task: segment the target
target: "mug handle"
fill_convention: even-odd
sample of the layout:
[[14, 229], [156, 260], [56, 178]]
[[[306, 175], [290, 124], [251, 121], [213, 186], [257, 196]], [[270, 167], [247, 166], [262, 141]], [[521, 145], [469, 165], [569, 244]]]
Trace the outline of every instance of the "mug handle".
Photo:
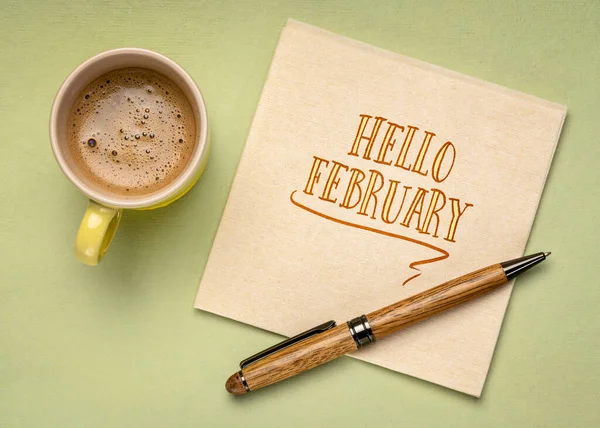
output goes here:
[[94, 266], [98, 264], [106, 252], [115, 234], [122, 215], [122, 209], [111, 208], [101, 205], [94, 201], [90, 200], [80, 225], [75, 243], [75, 253], [78, 260], [87, 265]]

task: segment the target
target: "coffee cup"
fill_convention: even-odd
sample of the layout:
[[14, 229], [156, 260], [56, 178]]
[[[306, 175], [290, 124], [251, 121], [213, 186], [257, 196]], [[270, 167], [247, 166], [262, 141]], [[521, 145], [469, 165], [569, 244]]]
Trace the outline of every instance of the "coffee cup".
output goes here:
[[80, 261], [88, 265], [97, 265], [105, 254], [115, 234], [124, 209], [145, 210], [163, 207], [175, 201], [189, 191], [200, 177], [206, 165], [209, 151], [209, 137], [206, 107], [200, 91], [190, 76], [177, 64], [159, 53], [137, 48], [123, 48], [103, 52], [85, 61], [70, 74], [60, 88], [53, 103], [50, 121], [50, 141], [54, 155], [64, 174], [89, 201], [75, 240], [75, 254]]

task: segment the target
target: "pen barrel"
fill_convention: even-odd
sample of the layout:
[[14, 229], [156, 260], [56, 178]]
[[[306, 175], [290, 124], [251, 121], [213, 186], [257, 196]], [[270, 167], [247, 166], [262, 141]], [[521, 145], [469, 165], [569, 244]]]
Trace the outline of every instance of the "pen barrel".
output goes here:
[[462, 303], [477, 297], [501, 286], [508, 281], [501, 264], [496, 264], [457, 278], [411, 297], [368, 314], [367, 318], [373, 334], [376, 339], [380, 339], [412, 324], [449, 309]]
[[251, 391], [267, 386], [298, 374], [311, 369], [357, 349], [357, 345], [351, 335], [347, 325], [343, 324], [292, 345], [278, 352], [261, 359], [242, 370], [243, 375], [248, 386]]

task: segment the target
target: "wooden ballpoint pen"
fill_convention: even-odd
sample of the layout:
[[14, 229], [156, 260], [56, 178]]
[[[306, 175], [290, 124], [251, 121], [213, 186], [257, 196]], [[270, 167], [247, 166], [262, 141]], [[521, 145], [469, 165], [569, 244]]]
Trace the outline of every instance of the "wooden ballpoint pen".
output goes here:
[[542, 252], [487, 267], [452, 280], [396, 303], [370, 313], [353, 319], [342, 325], [336, 325], [335, 321], [330, 321], [291, 338], [259, 353], [241, 362], [239, 371], [230, 376], [226, 383], [226, 390], [235, 395], [240, 395], [272, 384], [303, 372], [374, 342], [403, 328], [486, 293], [505, 284], [514, 277], [546, 259], [551, 254]]

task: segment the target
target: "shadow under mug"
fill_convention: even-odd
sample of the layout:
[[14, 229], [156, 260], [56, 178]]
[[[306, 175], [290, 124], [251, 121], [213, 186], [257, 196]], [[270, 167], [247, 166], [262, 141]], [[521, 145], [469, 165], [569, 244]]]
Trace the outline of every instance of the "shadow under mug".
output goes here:
[[[96, 265], [105, 254], [116, 231], [121, 218], [123, 209], [133, 209], [142, 210], [163, 207], [178, 199], [190, 190], [200, 177], [207, 163], [209, 148], [208, 122], [205, 103], [200, 91], [190, 76], [177, 64], [163, 55], [148, 50], [136, 48], [121, 48], [100, 53], [84, 62], [69, 75], [57, 93], [52, 108], [50, 120], [50, 141], [55, 158], [66, 177], [84, 194], [90, 199], [88, 206], [79, 228], [75, 244], [75, 254], [80, 261], [88, 265]], [[159, 73], [168, 78], [180, 88], [190, 103], [195, 117], [196, 130], [196, 139], [191, 158], [178, 176], [166, 186], [149, 194], [126, 196], [111, 191], [88, 179], [76, 166], [69, 149], [68, 122], [69, 116], [76, 99], [86, 86], [98, 77], [110, 71], [132, 67], [145, 68]]]

